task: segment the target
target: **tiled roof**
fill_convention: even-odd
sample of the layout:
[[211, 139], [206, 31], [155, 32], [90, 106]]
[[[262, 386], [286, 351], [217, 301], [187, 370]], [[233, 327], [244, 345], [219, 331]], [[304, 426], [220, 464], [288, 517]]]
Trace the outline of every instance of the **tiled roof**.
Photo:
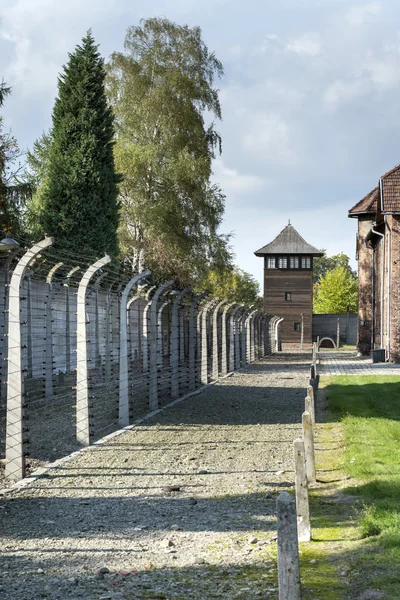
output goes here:
[[382, 212], [389, 213], [396, 213], [400, 212], [400, 164], [381, 177], [382, 183]]
[[377, 186], [362, 199], [354, 206], [349, 210], [349, 217], [356, 216], [361, 213], [375, 213], [377, 209], [377, 202], [379, 195], [379, 187]]
[[323, 256], [323, 253], [312, 245], [308, 244], [294, 228], [291, 224], [287, 225], [273, 241], [255, 252], [255, 256], [262, 256], [270, 254], [305, 254], [317, 256]]

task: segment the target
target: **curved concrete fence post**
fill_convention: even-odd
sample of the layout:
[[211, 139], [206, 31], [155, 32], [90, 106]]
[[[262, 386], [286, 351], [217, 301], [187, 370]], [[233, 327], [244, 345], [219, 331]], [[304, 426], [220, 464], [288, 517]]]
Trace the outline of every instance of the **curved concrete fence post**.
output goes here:
[[70, 284], [72, 276], [80, 270], [79, 266], [74, 267], [66, 274], [64, 283], [65, 291], [65, 302], [66, 312], [65, 321], [66, 319], [65, 338], [66, 342], [65, 347], [65, 370], [68, 374], [71, 370], [71, 307], [70, 288]]
[[101, 366], [100, 338], [100, 316], [99, 295], [99, 291], [101, 282], [107, 274], [107, 272], [102, 272], [96, 280], [94, 285], [95, 297], [95, 334], [94, 347], [95, 366], [98, 370]]
[[[4, 315], [2, 331], [0, 329], [0, 352], [4, 359], [7, 357], [8, 324], [8, 317], [7, 319], [9, 304], [9, 286], [11, 274], [10, 272], [11, 264], [20, 250], [13, 250], [15, 251], [10, 251], [1, 268], [2, 280], [4, 287], [4, 297], [0, 298], [0, 302], [3, 300], [0, 307], [0, 314]], [[0, 400], [5, 404], [7, 396], [7, 373], [8, 371], [7, 360], [0, 361]]]
[[89, 405], [88, 384], [88, 359], [86, 317], [86, 298], [87, 288], [93, 275], [100, 269], [111, 262], [111, 258], [107, 255], [98, 260], [87, 269], [80, 280], [77, 297], [77, 377], [76, 426], [76, 440], [83, 445], [90, 445], [90, 438]]
[[234, 371], [235, 345], [235, 320], [237, 311], [241, 308], [241, 305], [237, 305], [236, 302], [229, 316], [229, 335], [228, 350], [227, 354], [228, 358], [228, 371], [230, 372]]
[[190, 307], [189, 318], [189, 366], [188, 383], [189, 391], [194, 391], [196, 387], [196, 310], [199, 304], [208, 294], [207, 292], [203, 292], [195, 297], [191, 303]]
[[158, 301], [165, 291], [173, 285], [174, 281], [170, 280], [159, 287], [155, 292], [150, 302], [150, 341], [149, 364], [149, 372], [150, 376], [149, 383], [149, 407], [151, 411], [158, 409], [158, 383], [157, 376], [158, 372], [157, 361], [157, 305]]
[[[212, 318], [212, 365], [211, 376], [213, 380], [217, 380], [219, 375], [219, 356], [218, 333], [218, 315], [220, 310], [222, 306], [228, 302], [227, 300], [221, 300], [215, 307], [213, 311]], [[222, 343], [221, 346], [222, 349]]]
[[143, 278], [151, 274], [151, 271], [147, 270], [139, 274], [132, 277], [122, 292], [120, 304], [120, 327], [119, 362], [119, 425], [122, 427], [129, 425], [129, 373], [128, 346], [127, 307], [129, 295], [134, 285], [138, 283]]
[[252, 356], [252, 345], [253, 341], [252, 330], [252, 321], [253, 317], [257, 312], [257, 310], [252, 310], [248, 316], [246, 320], [246, 360], [249, 365], [252, 361], [253, 363]]
[[262, 311], [258, 311], [255, 316], [254, 319], [254, 341], [255, 339], [254, 348], [254, 358], [256, 361], [259, 360], [260, 356], [261, 332], [261, 319], [263, 315]]
[[275, 325], [278, 318], [274, 316], [270, 319], [269, 328], [269, 333], [271, 349], [271, 353], [275, 352], [276, 350], [276, 346], [275, 333], [276, 335]]
[[208, 328], [208, 324], [209, 310], [212, 308], [216, 301], [215, 299], [211, 299], [202, 307], [201, 312], [201, 333], [200, 360], [200, 381], [203, 385], [208, 383], [208, 345], [207, 340]]
[[23, 353], [21, 335], [21, 285], [26, 269], [39, 253], [53, 244], [53, 238], [48, 237], [36, 244], [21, 257], [13, 271], [9, 286], [9, 306], [8, 321], [9, 325], [8, 346], [8, 375], [6, 429], [6, 458], [5, 475], [8, 480], [18, 480], [25, 477], [25, 464], [23, 430], [24, 426], [23, 402], [24, 386]]
[[170, 300], [167, 300], [158, 308], [157, 313], [157, 367], [163, 367], [163, 337], [162, 324], [163, 312], [166, 307], [170, 305]]
[[151, 305], [151, 301], [150, 299], [152, 294], [157, 288], [157, 286], [151, 286], [145, 294], [145, 298], [147, 302], [143, 310], [142, 325], [142, 369], [143, 373], [147, 373], [149, 369], [149, 313]]
[[234, 370], [240, 369], [241, 342], [241, 324], [242, 314], [239, 313], [246, 310], [246, 306], [241, 305], [237, 311], [235, 315], [234, 343], [235, 348], [234, 353]]
[[180, 393], [179, 388], [179, 363], [182, 362], [181, 347], [184, 342], [181, 334], [182, 332], [182, 321], [179, 325], [179, 312], [180, 304], [185, 295], [191, 294], [191, 287], [186, 287], [175, 296], [172, 306], [171, 321], [170, 357], [171, 387], [171, 395], [172, 399], [177, 399]]
[[280, 350], [279, 349], [279, 327], [280, 323], [285, 319], [283, 318], [278, 318], [276, 323], [275, 324], [275, 331], [276, 347], [276, 351]]
[[49, 397], [53, 396], [53, 337], [52, 312], [53, 290], [52, 285], [53, 277], [58, 270], [63, 266], [64, 262], [58, 262], [50, 269], [46, 277], [47, 291], [46, 297], [45, 328], [46, 333], [45, 336], [45, 397]]
[[246, 307], [246, 309], [243, 313], [241, 317], [241, 342], [240, 340], [241, 348], [240, 352], [241, 354], [241, 367], [245, 367], [247, 363], [246, 344], [247, 346], [247, 320], [250, 313], [253, 310], [252, 307]]
[[228, 372], [229, 354], [229, 345], [227, 335], [227, 321], [230, 317], [228, 315], [228, 311], [235, 306], [235, 303], [229, 303], [224, 309], [222, 314], [221, 335], [221, 373], [224, 377]]

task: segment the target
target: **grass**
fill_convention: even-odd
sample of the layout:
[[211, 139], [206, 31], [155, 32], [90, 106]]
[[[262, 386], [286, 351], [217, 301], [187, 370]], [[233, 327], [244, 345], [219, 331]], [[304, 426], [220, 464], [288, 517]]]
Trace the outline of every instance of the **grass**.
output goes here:
[[[350, 477], [349, 484], [341, 489], [346, 496], [354, 497], [354, 504], [359, 506], [355, 527], [350, 515], [341, 520], [337, 533], [343, 536], [347, 526], [356, 533], [352, 544], [344, 551], [352, 571], [358, 575], [352, 579], [361, 586], [386, 592], [385, 598], [400, 599], [400, 576], [398, 572], [400, 555], [400, 377], [386, 376], [344, 376], [323, 379], [330, 423], [322, 427], [320, 441], [326, 441], [327, 427], [340, 430], [343, 437], [342, 443], [338, 445], [337, 455], [328, 453], [325, 458], [330, 467]], [[315, 501], [318, 507], [323, 500], [323, 492], [317, 491]]]

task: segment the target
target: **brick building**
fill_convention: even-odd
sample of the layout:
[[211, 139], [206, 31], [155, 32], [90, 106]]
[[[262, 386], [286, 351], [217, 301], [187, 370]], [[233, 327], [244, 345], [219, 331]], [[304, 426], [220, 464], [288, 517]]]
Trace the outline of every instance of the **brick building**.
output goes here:
[[264, 258], [264, 309], [270, 314], [285, 318], [281, 324], [281, 332], [282, 348], [300, 347], [302, 340], [305, 347], [312, 344], [312, 312], [313, 290], [313, 257], [323, 255], [318, 249], [306, 242], [290, 223], [289, 223], [273, 241], [255, 252], [256, 256]]
[[358, 348], [361, 353], [367, 354], [373, 349], [385, 349], [386, 360], [400, 362], [400, 164], [381, 177], [376, 187], [353, 207], [349, 210], [349, 217], [358, 219], [357, 251], [359, 282]]

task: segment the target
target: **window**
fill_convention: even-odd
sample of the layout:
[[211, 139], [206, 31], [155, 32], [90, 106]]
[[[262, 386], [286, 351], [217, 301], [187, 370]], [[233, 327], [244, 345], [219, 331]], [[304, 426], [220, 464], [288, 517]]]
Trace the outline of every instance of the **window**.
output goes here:
[[294, 331], [298, 331], [297, 332], [301, 331], [301, 324], [298, 322], [294, 322]]
[[295, 268], [299, 268], [299, 257], [295, 256], [291, 256], [290, 259], [290, 268], [294, 269]]
[[276, 262], [275, 256], [269, 256], [271, 257], [267, 257], [267, 268], [270, 269], [276, 268]]
[[291, 301], [291, 292], [285, 292], [285, 301]]
[[309, 256], [304, 256], [306, 257], [302, 257], [301, 262], [303, 270], [304, 269], [310, 269], [311, 267], [311, 257]]
[[285, 257], [279, 257], [278, 261], [278, 265], [280, 269], [287, 268], [287, 258]]

